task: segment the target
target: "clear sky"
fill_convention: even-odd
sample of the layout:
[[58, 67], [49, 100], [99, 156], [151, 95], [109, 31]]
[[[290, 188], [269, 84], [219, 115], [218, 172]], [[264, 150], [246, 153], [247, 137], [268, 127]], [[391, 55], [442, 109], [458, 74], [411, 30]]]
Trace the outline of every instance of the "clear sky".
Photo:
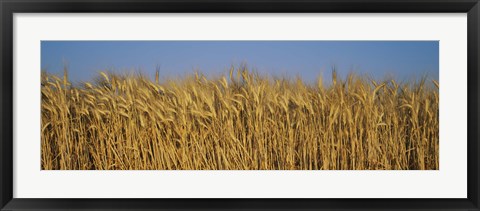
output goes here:
[[341, 76], [345, 76], [348, 72], [354, 72], [361, 75], [366, 74], [375, 78], [381, 79], [387, 76], [393, 76], [399, 80], [408, 80], [426, 75], [430, 78], [438, 80], [439, 74], [439, 41], [41, 41], [41, 68], [51, 73], [62, 75], [64, 63], [68, 66], [70, 80], [77, 81], [89, 80], [98, 75], [98, 71], [111, 70], [121, 72], [139, 70], [153, 78], [156, 66], [160, 65], [160, 78], [174, 77], [193, 72], [196, 68], [207, 75], [226, 73], [231, 65], [237, 66], [245, 62], [250, 67], [256, 68], [259, 72], [283, 76], [300, 76], [306, 81], [312, 81], [319, 75], [329, 79], [334, 65]]

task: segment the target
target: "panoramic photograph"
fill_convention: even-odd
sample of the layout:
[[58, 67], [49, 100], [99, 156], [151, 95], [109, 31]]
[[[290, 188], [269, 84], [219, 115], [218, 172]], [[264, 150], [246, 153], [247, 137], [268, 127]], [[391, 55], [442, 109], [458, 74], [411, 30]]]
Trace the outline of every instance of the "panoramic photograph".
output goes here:
[[439, 170], [439, 41], [265, 41], [41, 41], [41, 170]]

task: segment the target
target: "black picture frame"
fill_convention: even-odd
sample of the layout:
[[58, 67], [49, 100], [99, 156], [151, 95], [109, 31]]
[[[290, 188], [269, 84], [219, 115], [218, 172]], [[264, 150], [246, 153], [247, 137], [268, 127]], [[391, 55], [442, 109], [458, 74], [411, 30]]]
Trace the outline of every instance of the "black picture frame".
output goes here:
[[[0, 204], [1, 210], [51, 210], [55, 209], [98, 210], [116, 210], [121, 209], [144, 210], [282, 210], [304, 210], [308, 209], [329, 210], [370, 210], [374, 209], [393, 210], [479, 210], [479, 131], [479, 98], [480, 94], [479, 71], [479, 20], [480, 6], [478, 0], [338, 0], [233, 0], [91, 0], [84, 1], [78, 0], [0, 0], [1, 16], [1, 52], [0, 61], [1, 68], [0, 115], [1, 124], [0, 131]], [[236, 13], [257, 12], [276, 13], [280, 12], [311, 13], [367, 13], [467, 13], [468, 37], [468, 188], [468, 197], [464, 199], [309, 199], [148, 199], [26, 199], [13, 198], [13, 140], [13, 112], [15, 108], [13, 104], [13, 13], [128, 13], [196, 13], [209, 12]]]

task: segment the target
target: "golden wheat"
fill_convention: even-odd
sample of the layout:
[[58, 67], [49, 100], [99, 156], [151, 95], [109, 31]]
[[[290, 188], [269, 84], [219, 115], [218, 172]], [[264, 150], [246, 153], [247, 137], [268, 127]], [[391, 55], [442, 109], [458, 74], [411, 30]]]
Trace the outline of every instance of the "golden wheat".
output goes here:
[[436, 80], [431, 83], [424, 80], [408, 84], [400, 84], [392, 80], [377, 81], [351, 74], [344, 80], [333, 74], [331, 85], [325, 86], [320, 77], [315, 85], [306, 84], [299, 77], [295, 80], [275, 79], [250, 72], [246, 68], [232, 69], [227, 76], [210, 79], [199, 73], [176, 80], [161, 82], [157, 73], [153, 82], [144, 76], [120, 75], [102, 72], [95, 82], [85, 82], [80, 86], [72, 86], [65, 69], [63, 78], [44, 73], [42, 77], [41, 126], [41, 168], [47, 170], [69, 169], [104, 170], [219, 170], [348, 170], [393, 169], [412, 170], [439, 169], [439, 85]]

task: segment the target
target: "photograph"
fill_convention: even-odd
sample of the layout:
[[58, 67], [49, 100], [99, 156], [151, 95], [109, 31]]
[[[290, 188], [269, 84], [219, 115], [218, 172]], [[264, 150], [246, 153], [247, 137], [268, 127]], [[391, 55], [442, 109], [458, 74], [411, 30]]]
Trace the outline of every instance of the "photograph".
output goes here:
[[371, 210], [449, 210], [480, 211], [480, 147], [479, 143], [480, 37], [480, 0], [414, 0], [406, 2], [395, 0], [307, 0], [216, 1], [206, 0], [147, 0], [92, 0], [86, 1], [48, 0], [22, 1], [0, 0], [2, 65], [0, 89], [2, 127], [0, 131], [0, 210], [253, 210], [257, 211], [336, 210], [340, 211]]
[[329, 40], [82, 40], [41, 40], [41, 79], [38, 83], [41, 88], [41, 170], [439, 170], [439, 41], [365, 40], [339, 41]]

